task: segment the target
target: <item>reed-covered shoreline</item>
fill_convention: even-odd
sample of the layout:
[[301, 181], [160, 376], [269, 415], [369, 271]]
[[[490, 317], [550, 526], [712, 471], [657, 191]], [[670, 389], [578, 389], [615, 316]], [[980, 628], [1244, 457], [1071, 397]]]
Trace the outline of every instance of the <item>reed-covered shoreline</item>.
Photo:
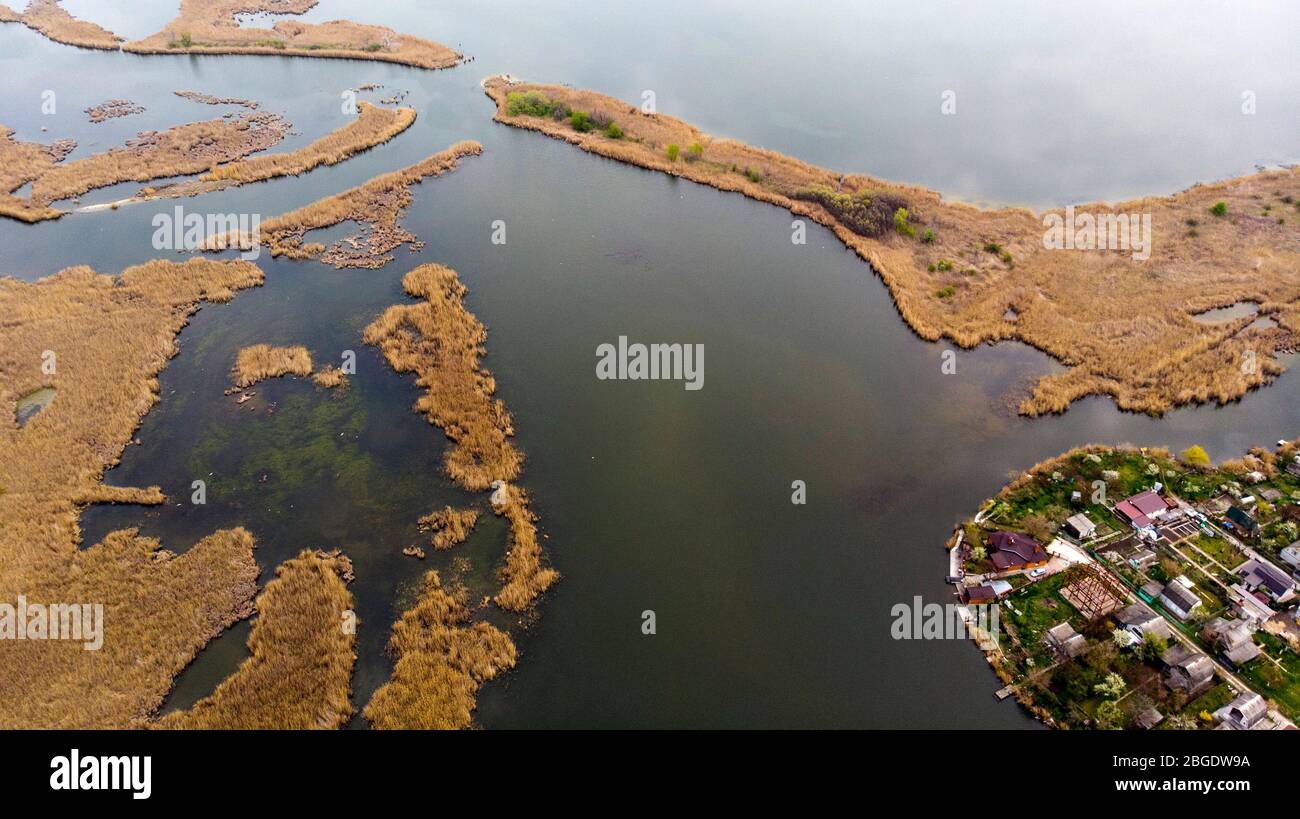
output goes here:
[[[1100, 217], [1146, 215], [1154, 227], [1148, 259], [1117, 250], [1065, 250], [1046, 247], [1046, 220], [1066, 217], [1065, 210], [1036, 214], [1020, 207], [992, 210], [946, 201], [933, 191], [858, 174], [837, 173], [729, 139], [714, 139], [688, 123], [593, 92], [492, 76], [483, 86], [496, 105], [497, 122], [546, 134], [596, 154], [774, 204], [827, 227], [881, 276], [905, 322], [925, 340], [947, 339], [964, 348], [1016, 339], [1047, 353], [1070, 369], [1039, 380], [1019, 410], [1029, 416], [1065, 411], [1072, 402], [1090, 395], [1108, 395], [1121, 409], [1158, 415], [1181, 405], [1231, 401], [1274, 380], [1283, 368], [1277, 357], [1298, 347], [1300, 320], [1300, 168], [1271, 171], [1193, 187], [1171, 196], [1077, 206], [1074, 210]], [[1249, 319], [1212, 325], [1193, 320], [1197, 313], [1250, 300], [1279, 326], [1258, 327]]]

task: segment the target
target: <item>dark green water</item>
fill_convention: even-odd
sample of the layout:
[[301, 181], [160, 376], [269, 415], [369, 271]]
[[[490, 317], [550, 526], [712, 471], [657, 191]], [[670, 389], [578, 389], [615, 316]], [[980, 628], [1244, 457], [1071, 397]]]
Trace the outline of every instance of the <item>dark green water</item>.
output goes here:
[[[1017, 389], [1054, 365], [1017, 344], [958, 353], [956, 375], [941, 374], [943, 346], [921, 342], [904, 327], [879, 280], [825, 231], [811, 229], [808, 246], [792, 246], [787, 212], [587, 155], [554, 141], [495, 125], [478, 79], [498, 71], [595, 87], [633, 101], [655, 87], [661, 108], [714, 130], [829, 165], [918, 181], [970, 199], [1052, 202], [1168, 190], [1294, 156], [1295, 110], [1238, 122], [1239, 72], [1253, 66], [1262, 101], [1297, 60], [1278, 24], [1257, 11], [1250, 39], [1236, 9], [1180, 15], [1124, 11], [1126, 27], [1111, 42], [1068, 41], [1068, 13], [1008, 9], [1008, 18], [971, 20], [959, 7], [924, 7], [910, 19], [866, 6], [794, 13], [732, 3], [704, 6], [684, 32], [678, 15], [561, 3], [322, 3], [311, 19], [351, 16], [457, 44], [480, 59], [454, 71], [423, 73], [391, 66], [281, 58], [141, 58], [58, 47], [17, 26], [0, 27], [0, 111], [22, 139], [78, 137], [85, 153], [153, 128], [221, 113], [171, 97], [177, 88], [253, 98], [295, 122], [297, 145], [342, 124], [339, 91], [373, 81], [408, 92], [420, 120], [397, 140], [336, 168], [180, 203], [192, 211], [276, 214], [413, 162], [464, 137], [482, 141], [486, 152], [451, 175], [418, 186], [406, 226], [429, 244], [376, 272], [262, 259], [267, 285], [196, 315], [162, 381], [162, 399], [108, 480], [121, 485], [160, 484], [173, 500], [162, 509], [93, 508], [83, 518], [88, 544], [114, 528], [137, 525], [178, 551], [220, 526], [245, 525], [257, 535], [264, 580], [303, 547], [342, 548], [354, 559], [360, 627], [354, 701], [361, 707], [389, 672], [382, 644], [423, 569], [452, 569], [447, 555], [418, 562], [399, 553], [417, 538], [415, 519], [437, 506], [477, 501], [440, 476], [442, 434], [409, 409], [418, 392], [360, 341], [361, 329], [386, 306], [403, 301], [401, 274], [426, 260], [452, 265], [469, 288], [468, 306], [489, 327], [488, 358], [528, 459], [525, 476], [562, 581], [545, 597], [538, 624], [518, 634], [520, 668], [483, 689], [477, 718], [487, 727], [699, 726], [1027, 727], [1033, 724], [1012, 704], [994, 702], [995, 679], [969, 643], [892, 641], [890, 608], [915, 596], [946, 602], [944, 538], [1014, 470], [1090, 440], [1205, 448], [1217, 458], [1297, 433], [1294, 375], [1228, 408], [1181, 410], [1162, 420], [1120, 414], [1105, 400], [1082, 401], [1061, 417], [1024, 421], [1010, 411]], [[70, 217], [35, 227], [0, 223], [0, 270], [30, 280], [82, 262], [110, 272], [153, 257], [151, 217], [171, 203]], [[306, 344], [320, 362], [356, 350], [359, 373], [341, 394], [292, 380], [260, 385], [257, 413], [221, 396], [237, 349], [256, 342]], [[640, 340], [704, 344], [706, 388], [689, 393], [678, 383], [597, 381], [595, 348], [622, 335]], [[239, 663], [245, 631], [231, 631], [182, 675], [169, 708], [193, 703]], [[490, 516], [454, 554], [470, 559], [465, 582], [485, 590], [505, 542], [500, 521]], [[89, 127], [80, 109], [111, 97], [128, 97], [149, 107], [147, 115]], [[962, 78], [958, 118], [940, 121], [936, 113], [944, 76]], [[1103, 110], [1092, 77], [1104, 69], [1124, 78]], [[1124, 45], [1163, 20], [1174, 29], [1141, 53]], [[185, 504], [194, 479], [208, 482], [207, 506]], [[58, 91], [59, 115], [40, 115], [41, 90]], [[1228, 79], [1197, 74], [1202, 61], [1234, 66]], [[807, 481], [808, 505], [790, 504], [793, 480]], [[1217, 21], [1216, 54], [1181, 47], [1205, 42]], [[640, 633], [643, 610], [656, 611], [658, 634]], [[494, 220], [506, 221], [507, 245], [489, 242]], [[86, 202], [111, 201], [140, 186], [88, 195]], [[1144, 103], [1140, 134], [1127, 106]]]

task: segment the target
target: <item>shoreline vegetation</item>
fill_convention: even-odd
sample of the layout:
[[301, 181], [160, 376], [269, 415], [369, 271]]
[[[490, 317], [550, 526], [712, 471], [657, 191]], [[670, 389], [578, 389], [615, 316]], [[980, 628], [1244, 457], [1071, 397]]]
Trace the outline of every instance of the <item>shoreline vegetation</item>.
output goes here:
[[[176, 676], [212, 638], [251, 613], [258, 575], [252, 535], [240, 528], [217, 531], [178, 555], [134, 529], [112, 532], [101, 542], [82, 549], [79, 517], [86, 504], [94, 502], [158, 504], [164, 500], [160, 488], [105, 487], [103, 473], [117, 463], [143, 417], [159, 399], [157, 376], [177, 352], [176, 337], [202, 303], [227, 303], [237, 291], [262, 284], [261, 269], [247, 262], [194, 259], [182, 264], [155, 260], [110, 276], [77, 266], [31, 284], [0, 277], [0, 407], [5, 419], [0, 426], [0, 599], [13, 602], [21, 594], [32, 602], [101, 601], [113, 635], [98, 651], [84, 651], [80, 643], [66, 640], [0, 641], [0, 727], [122, 728], [147, 722], [162, 704]], [[56, 398], [19, 428], [14, 418], [18, 399], [41, 389], [54, 389]]]
[[464, 587], [449, 591], [443, 588], [436, 570], [425, 574], [424, 589], [417, 603], [394, 624], [388, 648], [396, 663], [390, 679], [377, 690], [362, 713], [373, 728], [381, 730], [453, 730], [470, 728], [478, 691], [483, 683], [516, 666], [517, 650], [507, 633], [484, 621], [470, 623], [472, 616]]
[[[256, 610], [262, 613], [248, 642], [253, 655], [209, 697], [185, 712], [165, 716], [157, 727], [287, 727], [338, 727], [348, 719], [353, 637], [338, 637], [334, 612], [350, 605], [350, 565], [344, 556], [307, 551], [283, 565], [258, 600], [253, 536], [242, 528], [216, 532], [178, 557], [135, 530], [112, 532], [101, 543], [80, 551], [79, 513], [89, 503], [161, 504], [167, 500], [159, 487], [110, 487], [101, 483], [105, 470], [116, 464], [144, 414], [158, 399], [157, 375], [177, 350], [175, 338], [201, 302], [228, 302], [239, 289], [261, 285], [264, 274], [250, 262], [194, 259], [184, 264], [153, 261], [109, 277], [78, 266], [32, 284], [0, 278], [0, 309], [8, 318], [0, 332], [0, 404], [11, 420], [0, 428], [0, 586], [33, 599], [103, 601], [116, 633], [100, 652], [83, 652], [80, 645], [54, 641], [0, 643], [0, 683], [15, 696], [0, 705], [0, 727], [150, 727], [175, 678], [209, 641]], [[479, 685], [514, 664], [515, 650], [507, 635], [484, 622], [466, 626], [465, 589], [427, 591], [426, 601], [448, 617], [425, 638], [395, 639], [394, 650], [417, 664], [439, 663], [451, 688], [432, 692], [448, 710], [435, 724], [465, 726]], [[466, 476], [489, 461], [512, 479], [522, 458], [508, 443], [509, 414], [491, 398], [492, 376], [477, 367], [485, 332], [456, 296], [441, 343], [467, 345], [454, 372], [458, 387], [476, 392], [471, 411], [485, 412], [483, 423], [452, 413], [473, 437], [449, 433], [461, 443], [460, 484], [486, 490], [484, 481]], [[482, 152], [479, 144], [468, 142], [303, 210], [331, 225], [345, 217], [382, 221], [379, 229], [399, 233], [395, 223], [411, 200], [410, 185], [455, 168], [460, 157]], [[493, 495], [513, 525], [500, 599], [523, 612], [559, 574], [540, 567], [541, 553], [525, 495], [511, 487]], [[263, 347], [243, 350], [233, 376], [244, 383], [285, 373], [312, 374], [307, 349]], [[471, 510], [453, 511], [433, 538], [449, 547], [466, 536], [478, 516]], [[323, 388], [347, 384], [344, 372], [330, 365], [311, 377]], [[380, 702], [375, 712], [386, 725], [401, 717]], [[53, 396], [33, 411], [22, 402], [42, 392]], [[52, 149], [10, 141], [11, 150], [46, 153]], [[126, 692], [111, 698], [85, 698], [86, 690]], [[291, 690], [263, 684], [267, 680], [290, 680]], [[306, 662], [315, 673], [295, 673]], [[144, 600], [148, 615], [133, 611]]]
[[[776, 205], [827, 227], [881, 276], [906, 324], [926, 341], [947, 339], [964, 348], [1015, 339], [1046, 353], [1069, 369], [1040, 379], [1018, 408], [1026, 416], [1064, 412], [1072, 402], [1091, 395], [1108, 396], [1123, 410], [1159, 415], [1181, 405], [1231, 401], [1273, 381], [1284, 369], [1278, 358], [1300, 346], [1300, 168], [1265, 172], [1197, 186], [1170, 196], [1076, 207], [1101, 215], [1149, 213], [1156, 233], [1148, 259], [1140, 260], [1127, 250], [1055, 251], [1045, 247], [1044, 217], [1062, 210], [1036, 215], [1023, 207], [991, 210], [945, 201], [936, 192], [855, 174], [840, 174], [732, 140], [713, 138], [685, 122], [593, 92], [496, 76], [485, 80], [482, 87], [496, 105], [496, 122], [542, 133], [604, 157], [672, 175]], [[1254, 301], [1277, 326], [1257, 326], [1251, 317], [1210, 325], [1193, 320], [1199, 313], [1244, 301]]]
[[[1225, 705], [1259, 696], [1260, 727], [1283, 727], [1300, 716], [1300, 631], [1295, 627], [1292, 595], [1254, 581], [1251, 571], [1275, 573], [1291, 584], [1285, 550], [1300, 534], [1300, 442], [1279, 441], [1276, 450], [1254, 447], [1244, 457], [1213, 464], [1202, 447], [1193, 446], [1176, 455], [1162, 448], [1089, 444], [1072, 449], [1017, 474], [971, 518], [958, 525], [945, 546], [960, 601], [997, 609], [997, 619], [984, 618], [970, 634], [1005, 687], [997, 696], [1011, 696], [1043, 723], [1054, 728], [1210, 729], [1221, 725]], [[994, 559], [1009, 535], [1021, 539], [1009, 559]], [[1026, 558], [1032, 544], [1046, 550]]]
[[[76, 199], [87, 192], [125, 182], [147, 182], [157, 179], [201, 173], [271, 147], [282, 141], [292, 125], [278, 115], [255, 112], [232, 120], [218, 119], [175, 126], [163, 132], [146, 131], [119, 147], [71, 162], [64, 161], [72, 147], [46, 146], [13, 140], [13, 131], [0, 125], [0, 215], [31, 223], [63, 217], [67, 212], [53, 208], [53, 203]], [[25, 201], [13, 194], [30, 182], [30, 195]]]
[[337, 165], [356, 155], [388, 142], [409, 128], [416, 120], [416, 111], [411, 108], [387, 109], [363, 101], [358, 103], [358, 117], [346, 125], [294, 151], [232, 159], [212, 168], [197, 179], [149, 190], [130, 201], [145, 201], [166, 197], [193, 196], [247, 184], [303, 174], [320, 167]]
[[[527, 494], [511, 484], [522, 473], [523, 455], [508, 441], [514, 432], [510, 413], [495, 395], [496, 379], [480, 363], [485, 353], [486, 329], [464, 305], [465, 288], [454, 270], [439, 264], [424, 264], [403, 276], [403, 288], [420, 303], [391, 306], [364, 330], [365, 343], [378, 347], [396, 373], [416, 373], [416, 384], [425, 391], [412, 408], [442, 430], [451, 443], [444, 455], [444, 469], [457, 485], [469, 491], [492, 490], [490, 501], [494, 513], [504, 516], [510, 525], [509, 546], [500, 574], [502, 586], [493, 600], [504, 610], [525, 614], [560, 575], [544, 563]], [[436, 572], [428, 572], [422, 598], [395, 623], [389, 649], [396, 662], [391, 679], [374, 694], [363, 714], [375, 728], [465, 728], [471, 725], [479, 685], [516, 665], [516, 648], [509, 635], [486, 622], [473, 622], [464, 586], [444, 590]], [[421, 530], [432, 530], [434, 549], [445, 550], [464, 540], [479, 518], [476, 510], [447, 507], [418, 519]]]
[[340, 20], [315, 24], [292, 20], [279, 21], [270, 29], [239, 26], [236, 16], [263, 13], [301, 15], [318, 5], [318, 0], [181, 0], [178, 15], [160, 32], [130, 43], [94, 23], [77, 19], [60, 6], [58, 0], [31, 0], [23, 13], [0, 4], [0, 22], [20, 22], [53, 41], [74, 46], [104, 50], [117, 50], [144, 55], [173, 54], [238, 54], [333, 58], [390, 62], [429, 70], [454, 67], [464, 59], [463, 55], [439, 43], [393, 31], [385, 27]]
[[232, 382], [236, 388], [243, 389], [254, 385], [264, 380], [291, 374], [302, 377], [311, 375], [313, 370], [312, 358], [309, 351], [303, 346], [275, 347], [265, 344], [258, 344], [242, 348], [238, 353], [232, 373]]
[[256, 601], [257, 618], [253, 623], [247, 643], [251, 655], [208, 696], [188, 709], [164, 715], [151, 727], [186, 730], [268, 730], [337, 729], [343, 727], [354, 713], [350, 700], [350, 686], [355, 657], [355, 623], [348, 625], [355, 601], [346, 584], [353, 578], [351, 560], [337, 552], [306, 550], [281, 565]]
[[443, 551], [450, 549], [466, 540], [478, 521], [479, 513], [477, 509], [457, 509], [447, 506], [442, 509], [420, 518], [418, 524], [421, 530], [432, 532], [431, 544], [436, 551]]
[[310, 351], [301, 345], [278, 347], [265, 344], [257, 344], [243, 348], [238, 352], [232, 372], [233, 387], [227, 390], [226, 394], [240, 393], [264, 380], [290, 375], [308, 377], [318, 386], [328, 389], [347, 385], [347, 375], [335, 365], [327, 365], [319, 370], [315, 369]]
[[404, 291], [421, 302], [390, 306], [363, 331], [363, 342], [378, 348], [396, 373], [416, 373], [418, 385], [424, 392], [412, 408], [440, 428], [452, 443], [444, 455], [444, 468], [449, 477], [467, 491], [486, 491], [496, 481], [514, 481], [522, 471], [523, 457], [509, 440], [514, 433], [511, 416], [501, 400], [494, 398], [496, 384], [492, 374], [479, 365], [485, 353], [486, 329], [462, 304], [466, 289], [454, 271], [442, 265], [424, 264], [407, 273], [402, 280]]
[[[171, 177], [202, 174], [197, 178], [143, 190], [135, 196], [116, 202], [113, 206], [170, 197], [194, 196], [252, 183], [302, 174], [323, 166], [333, 166], [395, 138], [413, 124], [417, 114], [412, 108], [385, 108], [359, 101], [357, 119], [303, 147], [289, 152], [252, 156], [280, 143], [292, 125], [277, 114], [259, 113], [180, 125], [161, 132], [144, 132], [122, 146], [72, 162], [62, 162], [70, 150], [13, 140], [12, 131], [0, 126], [0, 215], [31, 223], [63, 217], [67, 212], [52, 207], [55, 202], [73, 200], [90, 191], [129, 181], [142, 183]], [[12, 194], [30, 182], [31, 192], [26, 201]]]
[[124, 39], [92, 22], [77, 19], [59, 5], [59, 0], [30, 0], [22, 14], [0, 3], [0, 23], [13, 22], [20, 23], [54, 42], [82, 48], [117, 51]]
[[[262, 222], [258, 238], [274, 257], [283, 256], [298, 260], [315, 259], [338, 268], [357, 268], [378, 269], [392, 261], [391, 251], [405, 243], [414, 253], [423, 247], [422, 242], [398, 223], [412, 200], [411, 187], [427, 178], [440, 176], [456, 169], [462, 157], [481, 155], [483, 146], [473, 141], [462, 141], [405, 169], [379, 176], [355, 188], [319, 200], [299, 209]], [[308, 233], [350, 221], [364, 226], [364, 231], [337, 241], [330, 246], [305, 241]], [[209, 238], [203, 250], [220, 251], [233, 247], [245, 250], [253, 249], [253, 238], [236, 230]]]

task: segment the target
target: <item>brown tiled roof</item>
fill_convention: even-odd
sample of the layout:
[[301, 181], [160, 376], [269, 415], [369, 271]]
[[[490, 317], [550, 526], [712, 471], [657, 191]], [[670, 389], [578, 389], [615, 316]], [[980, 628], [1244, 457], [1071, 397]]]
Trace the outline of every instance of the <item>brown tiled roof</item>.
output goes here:
[[1049, 558], [1043, 547], [1034, 540], [1023, 534], [1005, 531], [998, 531], [989, 536], [989, 543], [994, 550], [990, 558], [999, 571], [1035, 563], [1046, 562]]

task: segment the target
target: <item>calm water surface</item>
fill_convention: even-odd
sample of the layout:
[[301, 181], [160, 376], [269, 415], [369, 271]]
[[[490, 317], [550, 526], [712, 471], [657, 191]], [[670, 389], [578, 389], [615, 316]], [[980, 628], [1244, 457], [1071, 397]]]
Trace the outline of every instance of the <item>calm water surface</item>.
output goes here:
[[[134, 525], [179, 551], [221, 526], [245, 525], [257, 535], [264, 580], [303, 547], [343, 548], [355, 561], [360, 630], [353, 700], [361, 707], [390, 671], [382, 646], [424, 569], [435, 567], [486, 593], [504, 544], [504, 527], [491, 517], [453, 554], [418, 562], [399, 554], [419, 537], [414, 520], [437, 506], [477, 501], [441, 476], [442, 435], [410, 410], [418, 391], [359, 341], [362, 328], [386, 306], [403, 301], [401, 274], [423, 261], [452, 265], [469, 288], [468, 306], [489, 326], [488, 364], [512, 412], [551, 557], [565, 577], [545, 599], [538, 624], [519, 632], [520, 668], [484, 689], [477, 718], [487, 727], [701, 726], [1031, 727], [1014, 704], [994, 702], [995, 679], [969, 644], [891, 641], [889, 609], [915, 595], [946, 602], [944, 538], [1014, 470], [1084, 442], [1203, 445], [1218, 458], [1298, 432], [1294, 376], [1227, 408], [1182, 409], [1161, 420], [1118, 413], [1106, 400], [1081, 401], [1063, 416], [1026, 422], [1011, 410], [1024, 386], [1056, 365], [1017, 344], [959, 352], [957, 375], [941, 375], [942, 346], [921, 342], [905, 328], [879, 280], [828, 233], [814, 228], [807, 246], [792, 246], [787, 212], [601, 159], [548, 139], [495, 125], [478, 80], [495, 71], [595, 88], [635, 102], [654, 89], [660, 108], [704, 127], [833, 167], [923, 183], [960, 199], [1040, 205], [1159, 192], [1296, 159], [1300, 112], [1283, 98], [1299, 64], [1295, 7], [1102, 3], [1070, 10], [1039, 4], [753, 4], [580, 4], [557, 2], [322, 2], [307, 19], [353, 17], [441, 40], [478, 57], [464, 68], [432, 73], [358, 62], [229, 57], [135, 57], [59, 47], [18, 26], [0, 26], [0, 112], [21, 139], [78, 138], [84, 156], [148, 129], [223, 114], [172, 96], [180, 88], [257, 99], [295, 124], [288, 149], [344, 124], [339, 93], [367, 82], [406, 92], [420, 119], [405, 135], [333, 169], [178, 203], [191, 210], [275, 214], [412, 163], [465, 137], [486, 147], [454, 174], [419, 185], [406, 223], [428, 246], [378, 271], [344, 271], [263, 257], [267, 285], [197, 314], [161, 381], [162, 397], [108, 481], [124, 485], [156, 484], [182, 502], [195, 478], [208, 482], [208, 505], [90, 509], [83, 518], [87, 546], [115, 528]], [[31, 280], [77, 263], [109, 272], [153, 258], [151, 218], [175, 201], [80, 215], [33, 227], [0, 222], [0, 271]], [[306, 344], [322, 362], [356, 350], [359, 370], [347, 392], [327, 393], [294, 379], [259, 386], [255, 412], [221, 396], [237, 349], [256, 342]], [[673, 383], [596, 381], [595, 349], [619, 337], [706, 345], [706, 388], [695, 393]], [[168, 708], [185, 707], [208, 692], [245, 657], [246, 625], [218, 639], [181, 678]], [[72, 0], [67, 6], [132, 38], [158, 30], [174, 4]], [[146, 105], [148, 113], [91, 127], [81, 109], [117, 96]], [[139, 189], [131, 184], [85, 196], [84, 203], [111, 201]], [[942, 91], [957, 91], [958, 115], [939, 114]], [[640, 634], [641, 611], [657, 612], [658, 635]], [[792, 481], [807, 482], [807, 506], [790, 504]], [[58, 114], [41, 115], [42, 90], [57, 92]], [[509, 227], [505, 247], [488, 241], [496, 219]], [[1242, 90], [1256, 93], [1257, 114], [1240, 113]]]

